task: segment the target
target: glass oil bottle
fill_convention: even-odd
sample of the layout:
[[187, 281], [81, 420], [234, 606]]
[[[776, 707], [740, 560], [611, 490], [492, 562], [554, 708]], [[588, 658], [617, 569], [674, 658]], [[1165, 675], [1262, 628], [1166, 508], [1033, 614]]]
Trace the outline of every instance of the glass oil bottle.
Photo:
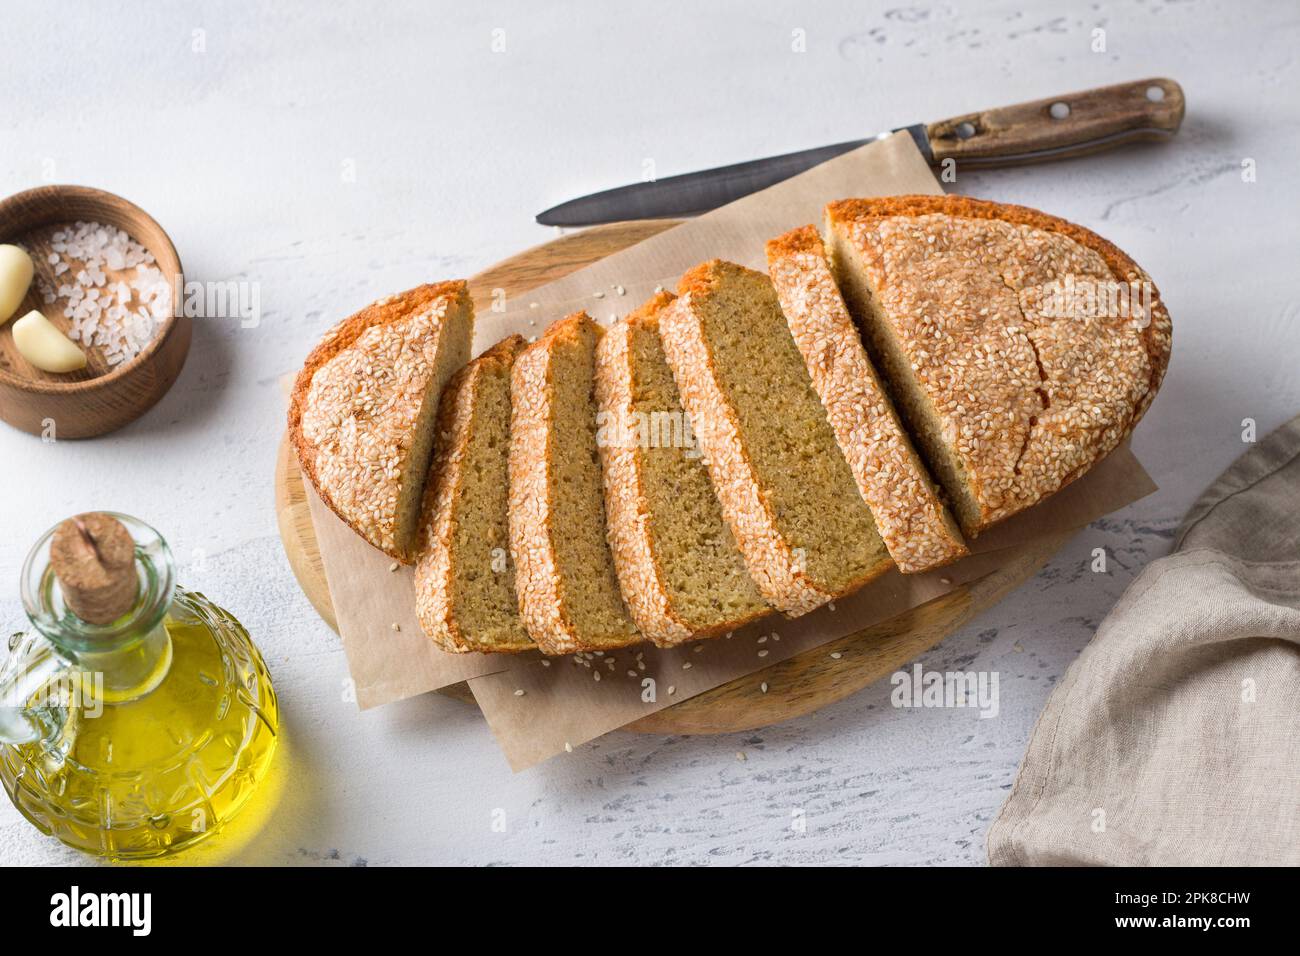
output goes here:
[[239, 621], [203, 596], [175, 584], [173, 559], [163, 538], [147, 524], [125, 515], [99, 512], [70, 518], [43, 535], [29, 554], [22, 573], [22, 599], [33, 629], [10, 639], [7, 658], [0, 667], [0, 781], [17, 808], [42, 831], [81, 851], [111, 859], [142, 859], [177, 852], [218, 832], [244, 805], [267, 772], [276, 747], [279, 719], [276, 695], [263, 659]]

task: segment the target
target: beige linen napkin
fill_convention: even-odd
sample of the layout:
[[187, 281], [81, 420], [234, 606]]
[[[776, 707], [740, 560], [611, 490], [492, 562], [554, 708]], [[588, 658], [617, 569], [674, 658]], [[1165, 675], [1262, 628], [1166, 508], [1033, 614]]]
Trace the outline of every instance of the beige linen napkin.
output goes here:
[[1300, 865], [1300, 417], [1296, 417], [1242, 457], [1215, 482], [1190, 511], [1176, 539], [1175, 553], [1154, 562], [1133, 582], [1051, 697], [1034, 731], [1013, 790], [988, 833], [989, 858], [994, 865]]

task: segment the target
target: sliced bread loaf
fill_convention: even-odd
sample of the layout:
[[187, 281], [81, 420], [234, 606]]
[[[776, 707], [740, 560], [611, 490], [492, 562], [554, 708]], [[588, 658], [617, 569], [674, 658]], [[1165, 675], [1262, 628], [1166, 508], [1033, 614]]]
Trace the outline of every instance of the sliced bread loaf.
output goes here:
[[509, 529], [520, 615], [529, 634], [543, 652], [554, 654], [619, 647], [641, 640], [623, 602], [608, 542], [598, 447], [594, 382], [595, 350], [604, 330], [583, 312], [556, 323], [517, 357], [512, 374], [512, 413], [509, 461]]
[[925, 571], [951, 562], [969, 553], [960, 533], [908, 438], [863, 346], [832, 275], [820, 235], [810, 224], [766, 243], [769, 272], [791, 332], [863, 499], [868, 503], [881, 536], [893, 560], [904, 573]]
[[[837, 280], [908, 425], [949, 497], [964, 531], [970, 536], [1059, 490], [1112, 450], [1129, 433], [1148, 406], [1168, 365], [1171, 323], [1148, 276], [1118, 248], [1085, 229], [1034, 210], [959, 197], [909, 196], [884, 199], [842, 200], [827, 206], [827, 230]], [[1115, 309], [1060, 309], [1066, 285], [1094, 291], [1094, 303], [1114, 299]], [[1140, 294], [1118, 309], [1129, 283]]]
[[526, 342], [515, 334], [501, 341], [456, 374], [443, 392], [438, 425], [439, 446], [426, 494], [422, 533], [423, 550], [415, 572], [416, 609], [424, 630], [439, 647], [450, 652], [515, 652], [535, 648], [519, 618], [513, 565], [509, 560], [508, 503], [508, 459], [511, 415], [510, 376], [515, 357]]
[[606, 332], [597, 349], [595, 377], [600, 429], [598, 433], [612, 553], [625, 601], [641, 633], [663, 647], [725, 632], [770, 611], [752, 580], [734, 538], [723, 517], [665, 357], [658, 329], [658, 314], [674, 300], [672, 293], [662, 292]]
[[753, 578], [765, 600], [790, 615], [800, 614], [853, 590], [887, 570], [892, 564], [788, 329], [773, 286], [765, 275], [716, 259], [691, 269], [679, 282], [679, 298], [660, 313], [660, 329], [666, 355], [686, 409], [704, 449], [715, 490]]
[[469, 358], [474, 320], [473, 308], [465, 282], [457, 281], [422, 286], [381, 300], [336, 325], [310, 354], [295, 384], [289, 411], [289, 432], [304, 474], [326, 504], [369, 543], [402, 562], [414, 562], [423, 492], [433, 452], [440, 393], [448, 380]]

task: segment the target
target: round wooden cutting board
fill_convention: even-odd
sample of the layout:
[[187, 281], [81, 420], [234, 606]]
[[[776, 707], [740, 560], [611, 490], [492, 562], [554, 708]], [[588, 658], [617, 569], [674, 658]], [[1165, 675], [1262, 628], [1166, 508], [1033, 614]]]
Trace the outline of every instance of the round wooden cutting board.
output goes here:
[[[1036, 573], [1071, 535], [1065, 532], [1016, 549], [1003, 567], [920, 607], [688, 699], [630, 724], [627, 729], [655, 734], [707, 734], [748, 730], [804, 715], [843, 698], [893, 672], [937, 643]], [[676, 221], [664, 220], [605, 225], [567, 235], [501, 262], [468, 281], [477, 309], [490, 309], [492, 290], [504, 288], [517, 295], [556, 279], [674, 226]], [[275, 489], [279, 531], [290, 563], [303, 590], [323, 619], [333, 628], [337, 626], [297, 461], [285, 439], [276, 458]], [[444, 694], [473, 703], [473, 697], [465, 683], [441, 690]], [[768, 693], [759, 688], [766, 681]]]

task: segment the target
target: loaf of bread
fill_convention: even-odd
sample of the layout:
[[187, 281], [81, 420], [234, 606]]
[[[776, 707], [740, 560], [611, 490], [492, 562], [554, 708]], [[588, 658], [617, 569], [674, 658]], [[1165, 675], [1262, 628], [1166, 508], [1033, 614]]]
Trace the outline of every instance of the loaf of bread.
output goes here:
[[604, 330], [585, 313], [574, 314], [556, 323], [517, 357], [512, 374], [512, 413], [509, 458], [509, 529], [520, 615], [529, 635], [544, 653], [557, 654], [619, 647], [642, 640], [623, 602], [608, 542], [597, 437], [597, 412], [594, 391], [595, 350]]
[[[834, 201], [825, 212], [836, 278], [914, 437], [952, 502], [963, 530], [970, 536], [1044, 499], [1081, 475], [1125, 438], [1147, 408], [1167, 368], [1171, 341], [1171, 321], [1148, 276], [1122, 251], [1088, 230], [1034, 210], [954, 196], [907, 196]], [[1063, 284], [1095, 292], [1094, 301], [1122, 303], [1125, 289], [1135, 290], [1126, 308], [1062, 309]]]
[[512, 335], [466, 366], [475, 318], [464, 282], [425, 285], [378, 302], [335, 327], [312, 352], [293, 389], [288, 427], [305, 476], [328, 506], [370, 543], [401, 561], [415, 561], [417, 615], [432, 641], [447, 651], [598, 653], [649, 639], [664, 647], [725, 633], [776, 609], [793, 617], [853, 591], [891, 569], [921, 572], [963, 557], [969, 539], [1075, 481], [1127, 436], [1155, 396], [1169, 361], [1172, 323], [1149, 278], [1124, 252], [1085, 229], [1033, 210], [958, 197], [908, 196], [834, 201], [826, 208], [825, 239], [810, 225], [767, 243], [769, 276], [718, 259], [701, 264], [607, 331], [581, 311], [554, 324], [532, 345]]
[[596, 384], [599, 412], [599, 440], [612, 553], [625, 601], [642, 635], [665, 647], [730, 631], [770, 610], [750, 577], [735, 540], [722, 515], [664, 353], [659, 333], [659, 313], [674, 300], [672, 293], [662, 292], [606, 332], [597, 349]]
[[289, 434], [304, 475], [327, 506], [369, 543], [405, 564], [415, 561], [421, 503], [434, 447], [439, 398], [446, 382], [469, 358], [474, 322], [473, 308], [465, 282], [455, 281], [421, 286], [377, 302], [333, 327], [308, 357], [296, 380], [289, 409]]
[[969, 553], [963, 539], [904, 429], [866, 353], [832, 275], [821, 238], [811, 224], [767, 242], [769, 270], [789, 326], [861, 494], [871, 510], [879, 532], [894, 562], [906, 574], [943, 566]]
[[511, 371], [516, 355], [526, 344], [521, 336], [512, 334], [456, 373], [444, 391], [438, 423], [438, 450], [426, 492], [422, 534], [422, 553], [415, 572], [416, 610], [424, 630], [439, 647], [450, 652], [516, 652], [535, 648], [519, 618], [513, 565], [509, 558], [508, 505], [508, 459], [511, 412]]
[[708, 461], [708, 469], [724, 513], [760, 592], [769, 603], [789, 615], [803, 614], [876, 578], [893, 566], [788, 329], [775, 290], [766, 275], [715, 259], [687, 272], [678, 286], [679, 298], [661, 312], [660, 327], [665, 354]]

